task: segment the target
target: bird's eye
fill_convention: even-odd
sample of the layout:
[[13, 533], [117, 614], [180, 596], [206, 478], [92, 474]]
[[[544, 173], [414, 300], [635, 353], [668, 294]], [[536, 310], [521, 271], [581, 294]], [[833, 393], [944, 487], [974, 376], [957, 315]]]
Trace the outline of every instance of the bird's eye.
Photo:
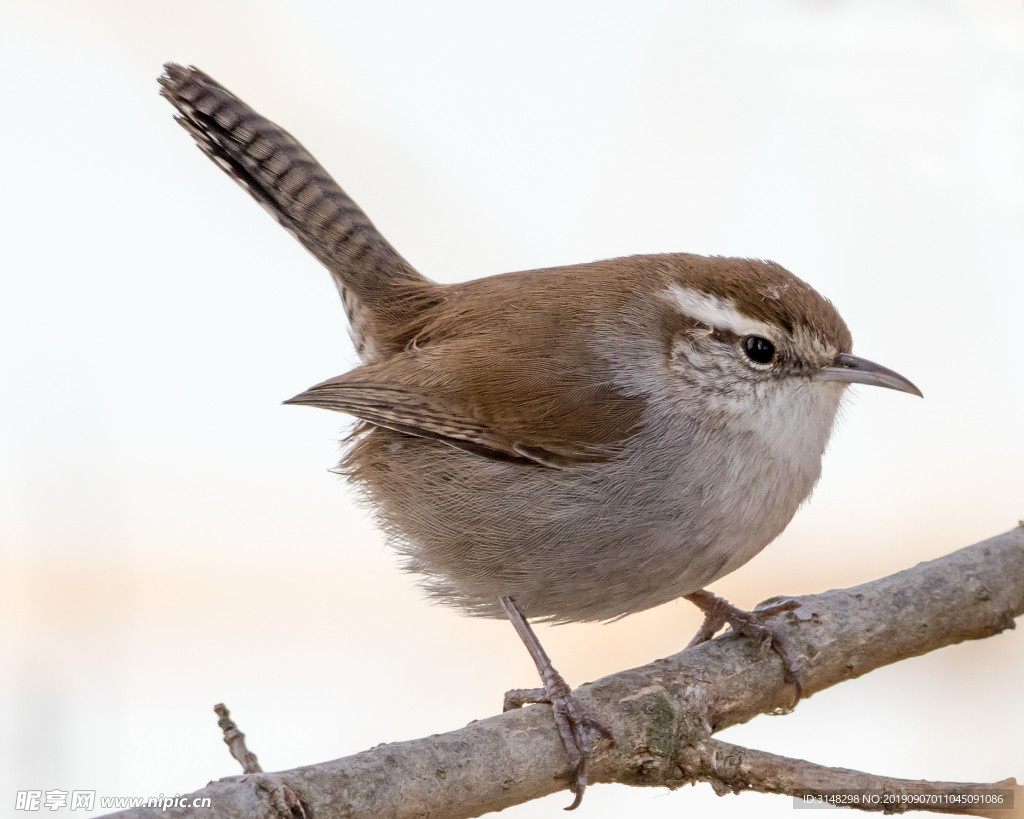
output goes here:
[[743, 346], [745, 351], [749, 358], [755, 362], [762, 364], [766, 364], [771, 362], [775, 354], [775, 347], [769, 340], [759, 336], [749, 335], [743, 341]]

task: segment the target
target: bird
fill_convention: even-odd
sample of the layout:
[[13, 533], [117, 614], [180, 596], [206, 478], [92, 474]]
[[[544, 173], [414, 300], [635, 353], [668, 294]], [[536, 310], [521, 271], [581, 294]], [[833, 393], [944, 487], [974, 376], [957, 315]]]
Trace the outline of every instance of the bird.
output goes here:
[[852, 353], [852, 335], [836, 308], [810, 285], [773, 261], [678, 253], [631, 256], [568, 266], [506, 273], [455, 284], [433, 283], [404, 259], [330, 175], [297, 140], [197, 68], [167, 63], [159, 88], [201, 150], [242, 187], [328, 269], [338, 289], [360, 365], [284, 402], [341, 412], [355, 418], [338, 471], [356, 486], [407, 569], [421, 576], [428, 597], [473, 616], [510, 619], [538, 668], [542, 687], [506, 694], [505, 708], [548, 702], [568, 757], [566, 780], [577, 808], [586, 788], [589, 759], [600, 742], [615, 741], [607, 728], [580, 705], [542, 647], [530, 622], [606, 622], [683, 597], [700, 606], [707, 618], [691, 644], [711, 638], [723, 625], [764, 638], [782, 656], [784, 672], [800, 697], [799, 663], [772, 618], [794, 605], [792, 601], [745, 613], [704, 588], [749, 561], [780, 534], [813, 490], [845, 390], [856, 382], [922, 395], [906, 377]]

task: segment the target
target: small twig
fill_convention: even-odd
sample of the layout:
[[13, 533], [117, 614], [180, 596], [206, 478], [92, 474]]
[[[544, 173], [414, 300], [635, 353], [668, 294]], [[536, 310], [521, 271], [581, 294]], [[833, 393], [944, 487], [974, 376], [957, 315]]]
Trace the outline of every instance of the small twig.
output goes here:
[[263, 772], [255, 754], [248, 750], [245, 743], [245, 736], [230, 718], [230, 713], [225, 705], [222, 703], [215, 705], [214, 710], [219, 717], [218, 724], [224, 734], [224, 741], [228, 746], [231, 754], [242, 766], [244, 774]]
[[[256, 790], [265, 795], [266, 802], [271, 810], [268, 816], [275, 816], [279, 819], [308, 819], [311, 815], [308, 808], [287, 784], [274, 782], [260, 778], [255, 781]], [[216, 704], [214, 709], [219, 718], [218, 723], [224, 733], [224, 741], [228, 746], [232, 756], [243, 766], [243, 774], [264, 773], [255, 756], [245, 745], [245, 736], [230, 718], [230, 713], [225, 704]]]
[[910, 810], [926, 810], [931, 812], [988, 816], [1011, 816], [1006, 803], [1013, 804], [1013, 795], [1003, 792], [1003, 809], [993, 811], [994, 803], [978, 798], [996, 791], [1010, 792], [1019, 788], [1013, 778], [990, 784], [907, 780], [874, 775], [848, 769], [829, 767], [742, 747], [709, 738], [682, 749], [677, 760], [688, 780], [709, 782], [718, 795], [751, 791], [824, 799], [838, 796], [841, 801], [833, 802], [862, 810], [898, 813]]

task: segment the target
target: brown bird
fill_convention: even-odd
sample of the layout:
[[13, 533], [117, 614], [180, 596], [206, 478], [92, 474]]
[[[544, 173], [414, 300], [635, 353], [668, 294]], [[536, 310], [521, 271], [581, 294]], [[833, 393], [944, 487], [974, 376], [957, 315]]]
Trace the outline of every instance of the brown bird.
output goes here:
[[428, 281], [403, 258], [298, 141], [197, 69], [167, 64], [161, 90], [202, 150], [253, 196], [329, 270], [339, 290], [362, 366], [315, 386], [287, 402], [327, 408], [359, 418], [340, 466], [372, 505], [382, 529], [434, 598], [474, 615], [510, 618], [537, 665], [544, 687], [506, 697], [506, 707], [548, 701], [567, 750], [575, 808], [586, 787], [588, 755], [608, 730], [582, 710], [540, 645], [527, 619], [557, 622], [605, 621], [687, 596], [708, 616], [694, 643], [711, 637], [723, 625], [772, 640], [799, 698], [799, 666], [770, 618], [792, 604], [744, 613], [702, 588], [746, 563], [781, 532], [814, 487], [844, 389], [854, 381], [920, 394], [903, 376], [851, 354], [852, 337], [835, 307], [807, 284], [773, 262], [679, 254], [635, 256], [566, 267], [511, 273], [448, 286]]

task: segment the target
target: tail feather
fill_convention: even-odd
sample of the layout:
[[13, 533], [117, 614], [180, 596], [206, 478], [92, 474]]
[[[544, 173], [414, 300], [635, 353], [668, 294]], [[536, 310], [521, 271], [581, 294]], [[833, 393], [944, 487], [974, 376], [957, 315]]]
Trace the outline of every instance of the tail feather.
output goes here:
[[191, 134], [202, 151], [255, 198], [330, 271], [341, 294], [357, 349], [364, 361], [376, 358], [381, 343], [394, 336], [394, 327], [410, 320], [404, 313], [421, 300], [408, 296], [431, 285], [387, 242], [364, 213], [303, 146], [286, 131], [260, 115], [201, 70], [169, 63], [159, 81], [162, 95], [180, 112], [176, 120]]

